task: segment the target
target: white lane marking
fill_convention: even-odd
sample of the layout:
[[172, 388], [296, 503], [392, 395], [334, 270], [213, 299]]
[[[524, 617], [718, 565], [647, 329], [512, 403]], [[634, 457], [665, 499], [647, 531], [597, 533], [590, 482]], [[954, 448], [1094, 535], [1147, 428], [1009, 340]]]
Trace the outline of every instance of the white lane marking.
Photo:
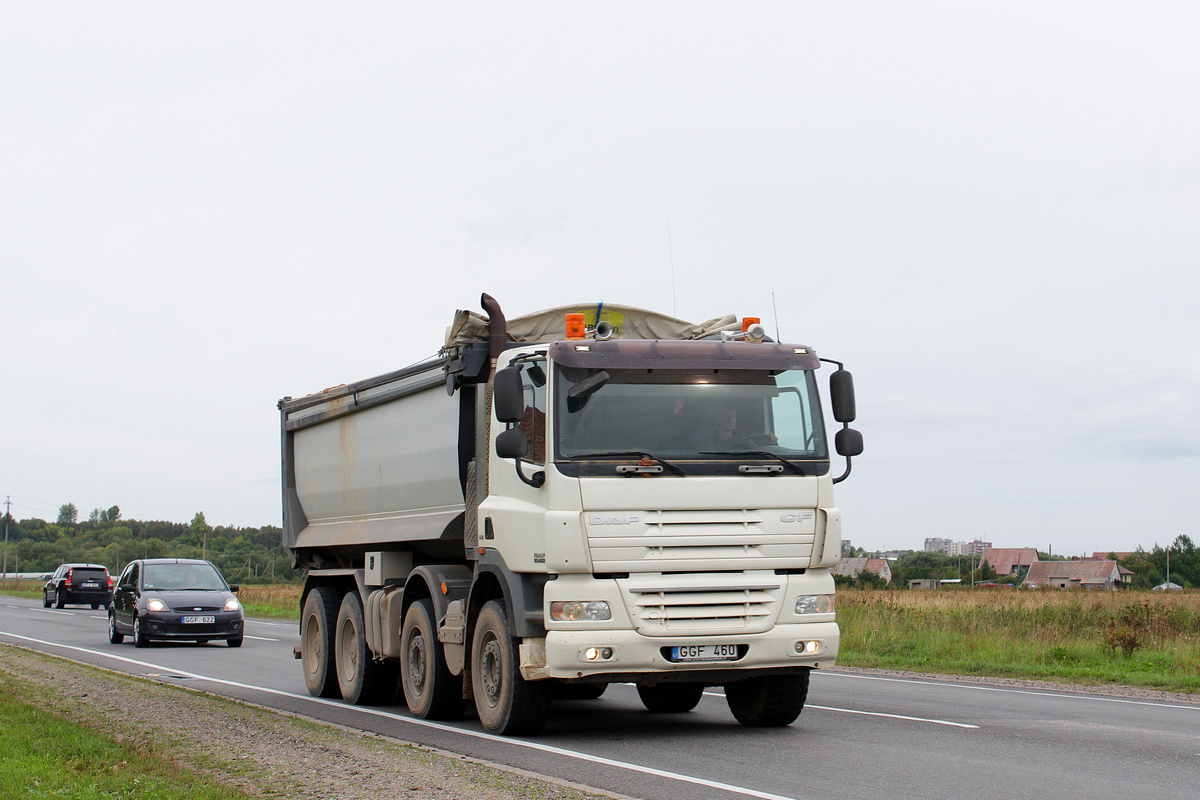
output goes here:
[[875, 716], [901, 720], [936, 724], [968, 729], [977, 729], [981, 726], [935, 719], [922, 718], [878, 712], [872, 712], [850, 709], [807, 704], [805, 708], [810, 708], [851, 714]]
[[40, 613], [48, 613], [53, 614], [74, 616], [77, 614], [74, 612], [39, 608], [35, 608], [34, 611]]
[[275, 642], [279, 641], [278, 639], [265, 637], [253, 636], [244, 633], [244, 638], [262, 641], [266, 641]]
[[909, 679], [859, 675], [814, 670], [813, 674], [825, 677], [832, 677], [904, 683], [992, 692], [1009, 693], [1042, 697], [1096, 701], [1196, 711], [1200, 711], [1200, 706], [1185, 705], [1082, 694], [1063, 694], [1046, 691], [1038, 691], [954, 683], [944, 683], [931, 680]]
[[[804, 707], [808, 709], [815, 709], [862, 715], [875, 716], [910, 721], [938, 724], [969, 729], [978, 729], [980, 726], [943, 720], [913, 717], [879, 712], [873, 712], [850, 709], [823, 706], [806, 703]], [[724, 693], [712, 692], [704, 692], [705, 696], [724, 697]]]
[[348, 705], [343, 702], [293, 693], [265, 687], [231, 681], [179, 670], [170, 670], [163, 666], [86, 648], [37, 639], [1, 630], [0, 635], [24, 641], [98, 656], [156, 670], [161, 670], [182, 677], [299, 700], [411, 724], [439, 731], [552, 754], [568, 758], [724, 791], [765, 800], [797, 800], [797, 798], [770, 793], [636, 764], [616, 760], [530, 741], [510, 738], [451, 726], [383, 711], [376, 708]]

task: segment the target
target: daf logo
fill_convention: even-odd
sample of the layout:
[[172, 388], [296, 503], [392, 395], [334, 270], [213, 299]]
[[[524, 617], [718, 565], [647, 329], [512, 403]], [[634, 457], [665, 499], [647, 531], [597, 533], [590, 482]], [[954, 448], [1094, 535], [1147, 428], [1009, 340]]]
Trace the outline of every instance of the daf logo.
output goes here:
[[781, 522], [786, 523], [795, 523], [801, 521], [805, 521], [812, 518], [812, 512], [806, 512], [788, 511], [782, 513], [780, 517]]
[[630, 525], [639, 522], [639, 516], [636, 514], [627, 514], [623, 515], [613, 514], [606, 515], [600, 514], [592, 514], [588, 516], [588, 523], [592, 525]]

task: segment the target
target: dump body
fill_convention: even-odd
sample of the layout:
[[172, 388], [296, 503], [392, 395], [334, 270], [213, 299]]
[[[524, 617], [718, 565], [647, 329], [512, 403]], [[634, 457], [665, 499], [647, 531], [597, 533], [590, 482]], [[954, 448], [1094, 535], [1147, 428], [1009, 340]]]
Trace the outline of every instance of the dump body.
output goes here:
[[297, 563], [304, 564], [307, 554], [319, 551], [359, 559], [365, 551], [409, 548], [432, 555], [448, 553], [461, 559], [464, 500], [458, 453], [461, 395], [449, 396], [446, 391], [445, 359], [435, 359], [410, 369], [281, 403], [286, 508], [283, 544]]

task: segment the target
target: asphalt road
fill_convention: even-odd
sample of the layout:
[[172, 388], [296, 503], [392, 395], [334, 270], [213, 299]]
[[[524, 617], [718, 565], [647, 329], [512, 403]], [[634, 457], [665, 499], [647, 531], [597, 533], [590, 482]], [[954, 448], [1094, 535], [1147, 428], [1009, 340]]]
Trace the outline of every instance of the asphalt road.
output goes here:
[[1200, 794], [1200, 702], [1178, 703], [823, 671], [813, 676], [808, 705], [796, 724], [782, 729], [744, 729], [732, 719], [719, 689], [710, 690], [695, 711], [681, 715], [655, 715], [644, 710], [633, 686], [612, 686], [599, 700], [558, 702], [545, 730], [535, 738], [509, 739], [489, 735], [470, 717], [452, 724], [414, 720], [403, 707], [357, 707], [309, 697], [292, 651], [298, 640], [296, 624], [250, 619], [243, 648], [233, 649], [221, 644], [162, 644], [143, 649], [108, 643], [103, 612], [85, 608], [43, 609], [38, 601], [0, 597], [0, 640], [79, 661], [192, 687], [605, 789], [645, 800], [725, 800], [736, 797], [847, 800], [870, 797], [937, 798], [993, 795], [1011, 798], [1077, 797], [1092, 800], [1151, 798], [1195, 800]]

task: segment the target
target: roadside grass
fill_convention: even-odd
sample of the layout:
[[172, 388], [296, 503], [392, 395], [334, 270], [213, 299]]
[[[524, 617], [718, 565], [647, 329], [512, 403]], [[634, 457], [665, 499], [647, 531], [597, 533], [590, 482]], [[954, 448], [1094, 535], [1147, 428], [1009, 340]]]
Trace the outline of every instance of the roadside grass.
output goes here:
[[[241, 584], [238, 594], [248, 616], [266, 618], [299, 620], [299, 598], [302, 584], [298, 582], [293, 583], [259, 584]], [[10, 579], [0, 583], [0, 594], [38, 600], [42, 599], [42, 589], [44, 582], [25, 579]]]
[[1200, 593], [1049, 591], [946, 590], [934, 592], [849, 590], [838, 592], [837, 615], [842, 633], [838, 662], [843, 665], [971, 675], [1066, 681], [1088, 685], [1117, 684], [1183, 692], [1200, 692]]
[[117, 742], [89, 728], [25, 701], [11, 681], [0, 678], [0, 798], [63, 798], [74, 800], [142, 798], [160, 800], [249, 800], [250, 796], [230, 787], [214, 783], [164, 758], [145, 742]]

